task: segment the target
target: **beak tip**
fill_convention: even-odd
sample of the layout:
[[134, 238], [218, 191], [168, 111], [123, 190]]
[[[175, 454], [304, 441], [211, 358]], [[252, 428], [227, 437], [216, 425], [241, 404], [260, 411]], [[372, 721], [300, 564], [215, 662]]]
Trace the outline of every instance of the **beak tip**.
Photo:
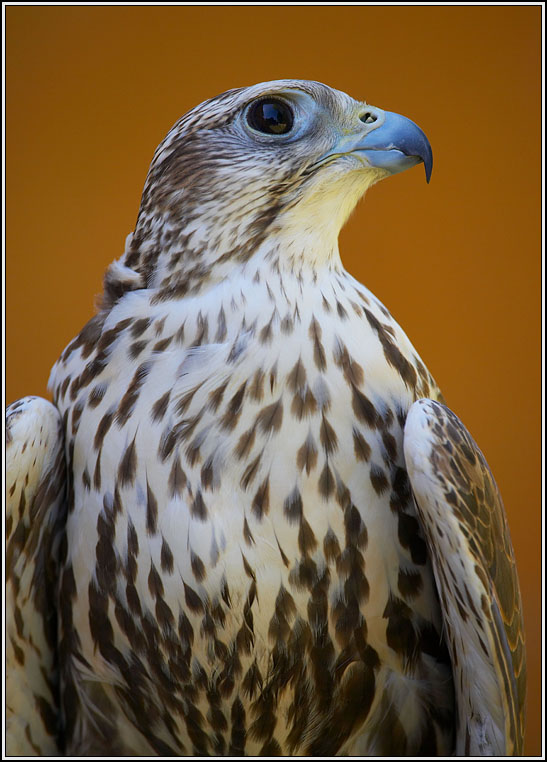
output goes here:
[[426, 182], [429, 184], [431, 178], [433, 165], [433, 159], [431, 150], [429, 150], [427, 154], [423, 159], [426, 178]]

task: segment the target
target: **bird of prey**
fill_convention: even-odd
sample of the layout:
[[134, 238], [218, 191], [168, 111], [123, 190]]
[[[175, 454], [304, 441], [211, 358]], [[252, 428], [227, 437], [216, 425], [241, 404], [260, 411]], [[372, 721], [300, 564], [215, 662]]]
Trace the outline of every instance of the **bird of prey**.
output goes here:
[[231, 90], [200, 104], [180, 119], [157, 149], [147, 177], [137, 222], [122, 257], [107, 269], [99, 310], [63, 352], [49, 379], [54, 402], [28, 397], [8, 408], [7, 623], [7, 753], [77, 756], [166, 755], [511, 755], [523, 752], [525, 658], [521, 604], [515, 561], [500, 495], [485, 459], [463, 424], [445, 405], [437, 385], [407, 337], [384, 306], [342, 267], [337, 234], [364, 192], [377, 181], [422, 162], [429, 181], [433, 154], [424, 132], [409, 119], [364, 103], [316, 81], [282, 80]]

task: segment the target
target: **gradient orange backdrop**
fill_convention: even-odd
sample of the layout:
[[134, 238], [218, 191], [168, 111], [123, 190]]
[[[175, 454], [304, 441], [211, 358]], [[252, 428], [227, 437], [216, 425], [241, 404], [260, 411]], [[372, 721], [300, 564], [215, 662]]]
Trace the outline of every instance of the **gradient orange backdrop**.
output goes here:
[[487, 457], [505, 500], [520, 575], [527, 631], [529, 673], [527, 755], [540, 754], [541, 678], [540, 451], [541, 104], [540, 99], [541, 7], [525, 6], [137, 7], [10, 7], [6, 8], [7, 92], [7, 319], [6, 402], [28, 394], [45, 395], [49, 369], [67, 343], [92, 314], [105, 267], [123, 252], [125, 235], [133, 229], [145, 176], [155, 147], [178, 117], [202, 100], [233, 87], [284, 77], [320, 80], [377, 106], [409, 116], [426, 131], [435, 153], [432, 183], [427, 187], [421, 167], [385, 181], [371, 190], [340, 236], [345, 266], [383, 301], [404, 328], [442, 388], [448, 404], [463, 419]]

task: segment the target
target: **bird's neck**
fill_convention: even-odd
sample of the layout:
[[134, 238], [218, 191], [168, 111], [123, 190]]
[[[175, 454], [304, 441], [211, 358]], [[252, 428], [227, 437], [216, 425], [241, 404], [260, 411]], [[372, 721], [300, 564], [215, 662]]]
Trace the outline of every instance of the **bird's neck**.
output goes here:
[[276, 194], [252, 184], [235, 197], [223, 195], [220, 202], [215, 194], [202, 198], [192, 198], [188, 190], [181, 190], [171, 204], [161, 199], [143, 201], [134, 234], [129, 237], [124, 256], [106, 272], [104, 306], [113, 305], [124, 291], [146, 288], [156, 289], [161, 300], [197, 295], [243, 270], [271, 267], [292, 274], [304, 271], [314, 277], [322, 269], [342, 269], [338, 247], [338, 235], [349, 216], [370, 185], [380, 179], [380, 175], [368, 173], [351, 173], [333, 181], [331, 177], [306, 189], [300, 187]]
[[207, 302], [211, 294], [231, 294], [232, 303], [240, 303], [241, 296], [255, 294], [258, 283], [264, 288], [285, 290], [290, 282], [300, 291], [315, 289], [320, 282], [329, 281], [333, 275], [340, 275], [345, 272], [340, 257], [337, 239], [330, 240], [311, 230], [292, 237], [285, 228], [281, 234], [272, 233], [250, 256], [225, 256], [217, 253], [208, 260], [204, 267], [202, 261], [199, 266], [183, 257], [172, 267], [176, 254], [170, 256], [168, 250], [158, 264], [150, 290], [153, 294], [151, 303], [159, 303], [183, 299], [202, 299]]
[[[107, 272], [106, 281], [115, 277], [127, 278], [127, 286], [111, 304], [103, 303], [102, 317], [110, 328], [131, 315], [149, 319], [161, 325], [162, 336], [177, 333], [181, 325], [185, 325], [185, 336], [191, 346], [197, 342], [204, 321], [210, 325], [224, 325], [227, 339], [233, 340], [242, 332], [246, 334], [251, 326], [253, 331], [259, 332], [266, 326], [287, 325], [293, 320], [305, 320], [307, 326], [313, 314], [327, 308], [325, 301], [330, 299], [333, 305], [345, 300], [345, 290], [354, 290], [354, 282], [341, 263], [336, 240], [315, 249], [317, 258], [309, 260], [310, 240], [288, 242], [282, 237], [273, 235], [246, 261], [214, 262], [210, 272], [204, 269], [200, 278], [186, 269], [184, 257], [173, 267], [169, 268], [169, 260], [174, 261], [176, 252], [161, 252], [167, 262], [157, 285], [138, 285], [140, 274], [123, 264], [123, 260], [113, 264]], [[188, 327], [195, 324], [195, 330]]]
[[125, 254], [108, 268], [105, 278], [104, 306], [112, 305], [124, 292], [144, 289], [155, 291], [159, 302], [201, 295], [225, 281], [242, 284], [251, 280], [268, 279], [268, 273], [290, 276], [306, 282], [318, 281], [324, 271], [343, 271], [338, 245], [338, 229], [324, 224], [315, 224], [312, 218], [306, 225], [296, 216], [270, 226], [266, 236], [257, 230], [254, 240], [240, 240], [234, 235], [215, 236], [200, 228], [187, 229], [173, 236], [166, 226], [155, 237], [151, 236], [144, 240], [136, 240], [135, 234], [128, 236]]

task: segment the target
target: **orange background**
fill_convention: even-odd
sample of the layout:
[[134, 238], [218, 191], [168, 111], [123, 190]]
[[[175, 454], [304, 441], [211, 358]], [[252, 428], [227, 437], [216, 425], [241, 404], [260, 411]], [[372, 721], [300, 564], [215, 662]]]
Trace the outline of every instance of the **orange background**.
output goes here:
[[91, 315], [106, 265], [123, 253], [125, 235], [133, 229], [145, 176], [155, 147], [179, 116], [196, 104], [231, 87], [286, 77], [319, 80], [378, 106], [409, 116], [426, 131], [434, 151], [433, 181], [427, 187], [421, 166], [373, 187], [341, 235], [341, 252], [347, 268], [382, 300], [400, 322], [439, 383], [450, 406], [462, 418], [485, 453], [504, 497], [520, 574], [527, 630], [529, 673], [527, 755], [540, 754], [541, 675], [540, 452], [541, 104], [540, 100], [541, 8], [536, 6], [142, 7], [10, 7], [6, 9], [7, 80], [7, 319], [6, 402], [27, 394], [45, 395], [49, 369], [61, 351]]

